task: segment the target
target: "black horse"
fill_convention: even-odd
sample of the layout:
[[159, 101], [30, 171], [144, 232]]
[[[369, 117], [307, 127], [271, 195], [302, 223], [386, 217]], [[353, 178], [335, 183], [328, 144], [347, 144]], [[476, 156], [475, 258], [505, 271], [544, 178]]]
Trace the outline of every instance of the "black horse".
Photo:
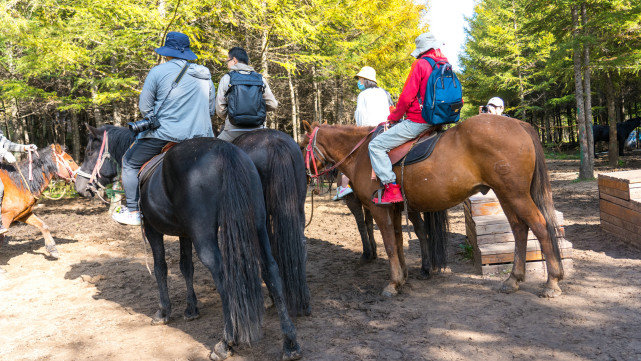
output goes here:
[[246, 152], [258, 170], [261, 180], [267, 215], [267, 228], [273, 253], [279, 268], [283, 284], [283, 290], [289, 311], [294, 315], [307, 315], [311, 314], [310, 295], [306, 280], [306, 240], [304, 235], [305, 217], [304, 208], [307, 188], [305, 164], [297, 143], [288, 135], [279, 131], [268, 129], [262, 129], [245, 133], [232, 142]]
[[[622, 156], [624, 155], [624, 145], [626, 140], [631, 132], [637, 127], [641, 124], [641, 117], [636, 117], [638, 118], [633, 118], [621, 123], [617, 123], [617, 139], [619, 151], [619, 155]], [[594, 151], [596, 157], [596, 142], [601, 141], [609, 142], [609, 126], [601, 125], [593, 125], [594, 145]]]
[[[144, 216], [144, 231], [153, 251], [154, 269], [160, 295], [160, 308], [153, 317], [152, 323], [159, 324], [168, 322], [171, 311], [167, 285], [167, 266], [164, 253], [163, 234], [179, 236], [181, 253], [180, 268], [186, 282], [188, 291], [185, 318], [189, 320], [199, 316], [193, 282], [192, 244], [202, 262], [211, 272], [222, 300], [224, 319], [224, 337], [214, 348], [210, 358], [223, 360], [232, 354], [232, 345], [239, 343], [251, 343], [259, 338], [263, 311], [263, 304], [259, 273], [262, 269], [263, 278], [272, 296], [279, 315], [284, 336], [283, 358], [288, 360], [300, 358], [300, 348], [296, 340], [296, 332], [286, 309], [278, 267], [271, 252], [266, 224], [266, 215], [261, 183], [257, 170], [247, 155], [231, 144], [211, 138], [199, 138], [180, 143], [167, 152], [164, 162], [141, 187], [141, 210]], [[126, 135], [113, 129], [91, 129], [85, 160], [81, 168], [86, 172], [97, 167], [100, 173], [107, 163], [99, 164], [98, 153], [104, 141], [102, 134], [108, 130], [109, 154], [123, 154], [128, 147], [125, 140], [115, 138]], [[87, 193], [88, 181], [83, 189], [79, 189], [80, 194]], [[113, 145], [125, 145], [124, 149], [114, 149]]]

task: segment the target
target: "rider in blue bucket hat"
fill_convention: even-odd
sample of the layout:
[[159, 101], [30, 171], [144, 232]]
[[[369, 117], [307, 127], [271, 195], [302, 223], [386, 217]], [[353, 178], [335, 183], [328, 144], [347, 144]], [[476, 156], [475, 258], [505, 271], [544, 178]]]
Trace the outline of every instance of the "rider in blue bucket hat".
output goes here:
[[155, 52], [162, 56], [172, 57], [187, 60], [195, 60], [198, 58], [195, 53], [190, 50], [190, 41], [188, 36], [182, 33], [178, 32], [169, 32], [166, 37], [164, 46], [155, 49]]
[[[210, 118], [215, 112], [215, 91], [210, 72], [206, 67], [189, 62], [198, 58], [191, 50], [189, 36], [178, 32], [169, 32], [166, 37], [164, 45], [154, 51], [164, 57], [166, 61], [152, 68], [146, 78], [139, 99], [139, 107], [143, 120], [131, 124], [130, 129], [138, 133], [135, 141], [123, 157], [122, 166], [122, 180], [126, 198], [126, 206], [121, 207], [118, 211], [112, 214], [112, 218], [120, 223], [130, 225], [140, 225], [141, 219], [138, 204], [139, 195], [138, 184], [138, 172], [142, 165], [160, 152], [168, 142], [177, 142], [197, 137], [214, 137]], [[152, 123], [152, 118], [157, 120]]]

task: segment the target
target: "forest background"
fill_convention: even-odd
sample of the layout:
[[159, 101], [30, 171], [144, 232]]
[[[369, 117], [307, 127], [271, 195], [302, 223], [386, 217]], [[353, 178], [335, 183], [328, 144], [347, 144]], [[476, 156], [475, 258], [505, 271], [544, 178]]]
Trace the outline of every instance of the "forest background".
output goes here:
[[[424, 6], [408, 0], [248, 0], [240, 2], [228, 0], [124, 0], [117, 2], [102, 0], [0, 0], [0, 126], [12, 141], [44, 145], [54, 142], [65, 144], [77, 160], [85, 143], [84, 125], [121, 124], [141, 118], [137, 106], [138, 95], [148, 70], [162, 60], [152, 50], [162, 44], [166, 31], [180, 31], [189, 35], [199, 63], [210, 68], [215, 84], [227, 71], [224, 62], [228, 48], [241, 45], [248, 51], [252, 65], [267, 77], [281, 106], [268, 118], [267, 125], [301, 138], [301, 120], [351, 125], [358, 91], [353, 76], [363, 65], [373, 66], [378, 72], [379, 84], [397, 98], [411, 66], [415, 37], [429, 27], [422, 20], [429, 3]], [[641, 2], [628, 0], [554, 1], [534, 0], [479, 0], [468, 27], [468, 37], [461, 56], [461, 73], [466, 103], [464, 117], [472, 115], [493, 95], [505, 99], [508, 114], [533, 124], [548, 147], [580, 146], [582, 160], [580, 178], [593, 177], [589, 124], [608, 124], [641, 115]], [[220, 128], [223, 121], [213, 116], [213, 127]]]

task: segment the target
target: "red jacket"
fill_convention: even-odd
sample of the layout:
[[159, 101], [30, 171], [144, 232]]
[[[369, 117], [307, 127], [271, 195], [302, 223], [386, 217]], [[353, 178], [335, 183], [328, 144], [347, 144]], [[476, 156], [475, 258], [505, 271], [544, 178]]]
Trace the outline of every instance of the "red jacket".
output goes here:
[[[407, 113], [407, 119], [417, 123], [426, 123], [421, 115], [421, 109], [417, 95], [420, 89], [421, 100], [425, 98], [425, 91], [428, 79], [432, 71], [431, 65], [426, 61], [419, 58], [414, 61], [411, 70], [395, 108], [391, 110], [388, 120], [394, 122], [400, 120]], [[429, 57], [436, 61], [447, 61], [447, 58], [441, 53], [440, 49], [431, 49], [420, 57]]]

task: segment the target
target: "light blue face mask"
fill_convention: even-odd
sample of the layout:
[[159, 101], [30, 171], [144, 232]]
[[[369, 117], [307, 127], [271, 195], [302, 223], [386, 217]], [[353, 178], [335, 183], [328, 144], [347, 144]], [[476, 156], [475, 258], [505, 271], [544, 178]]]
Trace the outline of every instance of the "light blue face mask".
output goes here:
[[360, 82], [360, 79], [357, 83], [357, 85], [358, 89], [362, 91], [365, 90], [365, 86]]

